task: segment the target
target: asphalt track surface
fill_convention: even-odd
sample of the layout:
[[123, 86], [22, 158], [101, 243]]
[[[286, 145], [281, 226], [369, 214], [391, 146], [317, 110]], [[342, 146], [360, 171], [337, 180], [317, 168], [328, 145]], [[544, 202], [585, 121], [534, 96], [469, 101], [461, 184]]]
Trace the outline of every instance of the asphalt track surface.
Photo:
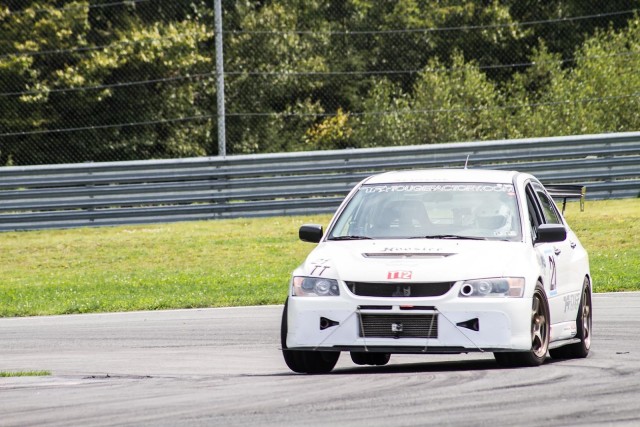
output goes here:
[[51, 370], [52, 376], [0, 378], [0, 426], [57, 425], [217, 425], [285, 425], [398, 426], [411, 425], [468, 426], [535, 425], [539, 426], [598, 425], [640, 425], [640, 293], [595, 294], [594, 299], [594, 337], [590, 357], [580, 360], [557, 361], [549, 359], [541, 368], [499, 369], [490, 354], [438, 356], [395, 355], [385, 367], [364, 367], [353, 365], [348, 355], [344, 353], [332, 374], [311, 376], [291, 373], [283, 362], [279, 349], [280, 306], [82, 315], [0, 319], [0, 371]]

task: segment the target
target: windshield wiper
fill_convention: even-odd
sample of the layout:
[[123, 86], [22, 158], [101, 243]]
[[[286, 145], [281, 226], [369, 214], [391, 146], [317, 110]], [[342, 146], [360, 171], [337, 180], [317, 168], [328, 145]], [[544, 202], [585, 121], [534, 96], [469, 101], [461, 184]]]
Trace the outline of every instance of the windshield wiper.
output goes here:
[[411, 237], [413, 239], [451, 239], [472, 240], [487, 240], [487, 238], [481, 237], [468, 236], [449, 234], [439, 234], [437, 235], [431, 235]]
[[372, 239], [371, 237], [354, 235], [347, 235], [343, 236], [330, 237], [326, 240], [368, 240]]

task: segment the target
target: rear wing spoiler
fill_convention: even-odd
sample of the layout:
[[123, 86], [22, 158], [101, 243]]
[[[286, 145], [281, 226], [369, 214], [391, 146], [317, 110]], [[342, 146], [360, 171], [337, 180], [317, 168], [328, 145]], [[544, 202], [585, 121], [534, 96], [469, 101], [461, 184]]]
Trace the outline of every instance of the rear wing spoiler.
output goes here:
[[586, 193], [586, 186], [562, 184], [563, 185], [544, 185], [548, 193], [555, 199], [563, 199], [562, 212], [564, 214], [567, 199], [580, 199], [580, 212], [584, 211], [584, 204]]

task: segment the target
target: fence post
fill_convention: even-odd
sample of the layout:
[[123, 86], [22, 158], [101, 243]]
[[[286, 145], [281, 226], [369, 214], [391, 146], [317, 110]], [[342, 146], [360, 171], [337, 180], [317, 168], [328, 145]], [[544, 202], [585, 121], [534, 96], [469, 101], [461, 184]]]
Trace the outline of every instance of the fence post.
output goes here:
[[226, 143], [225, 120], [224, 70], [222, 19], [222, 15], [221, 0], [214, 0], [215, 42], [216, 66], [217, 101], [218, 146], [218, 155], [222, 157], [226, 157]]

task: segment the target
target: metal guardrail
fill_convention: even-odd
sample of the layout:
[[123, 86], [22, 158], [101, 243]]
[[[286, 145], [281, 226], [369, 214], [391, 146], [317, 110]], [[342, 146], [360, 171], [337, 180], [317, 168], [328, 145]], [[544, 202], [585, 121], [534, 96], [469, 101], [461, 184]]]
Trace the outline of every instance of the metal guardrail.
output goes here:
[[463, 167], [468, 155], [470, 168], [510, 169], [533, 173], [545, 183], [585, 185], [589, 199], [636, 197], [640, 196], [640, 132], [612, 134], [365, 149], [236, 156], [224, 158], [214, 157], [166, 160], [14, 167], [0, 167], [0, 231], [162, 222], [242, 217], [325, 213], [333, 211], [351, 188], [364, 177], [383, 171], [417, 168]]

